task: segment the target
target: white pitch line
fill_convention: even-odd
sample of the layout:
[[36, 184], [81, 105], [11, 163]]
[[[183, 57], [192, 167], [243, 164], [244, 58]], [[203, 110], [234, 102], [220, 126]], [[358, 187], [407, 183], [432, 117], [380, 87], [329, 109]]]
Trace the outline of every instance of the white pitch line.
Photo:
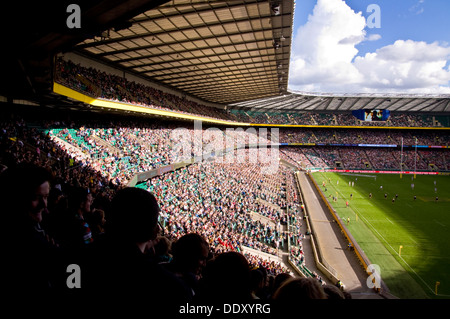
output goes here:
[[416, 272], [398, 253], [389, 243], [378, 231], [364, 216], [362, 216], [360, 212], [356, 209], [358, 212], [361, 218], [363, 218], [370, 226], [394, 252], [394, 253], [398, 255], [398, 256], [410, 269], [424, 284], [431, 292], [434, 292], [432, 288], [419, 276]]
[[[351, 207], [353, 211], [354, 208], [357, 212], [358, 211], [360, 218], [364, 219], [370, 226], [382, 239], [392, 250], [395, 254], [399, 255], [398, 256], [410, 269], [424, 284], [433, 294], [434, 292], [434, 290], [423, 280], [407, 262], [401, 257], [398, 253], [389, 243], [378, 231], [363, 215], [362, 216], [358, 209]], [[345, 196], [338, 190], [340, 189], [336, 189], [333, 184], [333, 188], [339, 193], [343, 196]]]
[[395, 225], [390, 219], [386, 217], [386, 218], [391, 224]]
[[444, 227], [446, 227], [446, 225], [439, 222], [440, 221], [434, 220], [433, 221], [440, 225]]
[[418, 244], [413, 238], [409, 236], [410, 240], [413, 241], [417, 246]]

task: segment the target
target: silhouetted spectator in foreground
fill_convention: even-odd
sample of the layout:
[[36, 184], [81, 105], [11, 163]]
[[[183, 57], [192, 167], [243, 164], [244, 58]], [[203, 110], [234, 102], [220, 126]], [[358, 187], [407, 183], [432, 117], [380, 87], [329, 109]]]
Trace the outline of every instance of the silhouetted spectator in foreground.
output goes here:
[[158, 236], [155, 245], [154, 244], [155, 255], [157, 262], [164, 265], [171, 262], [173, 260], [173, 256], [171, 252], [172, 248], [172, 242], [167, 237], [163, 236]]
[[265, 286], [263, 273], [258, 269], [252, 269], [251, 272], [251, 278], [252, 298], [255, 299], [262, 299], [259, 296], [262, 292]]
[[117, 192], [111, 203], [111, 210], [108, 215], [106, 233], [100, 240], [96, 241], [87, 248], [85, 264], [83, 268], [87, 270], [83, 284], [85, 287], [98, 289], [111, 295], [119, 295], [123, 294], [144, 300], [148, 303], [159, 307], [163, 304], [174, 304], [186, 302], [188, 294], [181, 282], [158, 264], [153, 253], [153, 245], [160, 229], [157, 221], [160, 209], [155, 197], [148, 191], [137, 188], [125, 188]]
[[48, 214], [47, 205], [52, 177], [51, 173], [44, 168], [29, 164], [20, 164], [16, 167], [8, 169], [2, 173], [0, 182], [2, 202], [2, 221], [5, 227], [2, 233], [2, 261], [4, 269], [2, 285], [5, 291], [18, 290], [25, 292], [31, 290], [56, 287], [61, 286], [63, 271], [62, 255], [58, 246], [42, 226], [43, 218]]
[[207, 264], [204, 273], [204, 277], [201, 283], [198, 300], [202, 302], [211, 302], [216, 303], [231, 302], [249, 302], [252, 300], [250, 276], [250, 269], [249, 264], [244, 255], [233, 251], [229, 251], [218, 255]]
[[209, 252], [209, 246], [205, 239], [200, 235], [196, 233], [190, 233], [181, 237], [172, 244], [172, 249], [173, 261], [169, 264], [166, 265], [167, 269], [184, 282], [192, 293], [192, 298], [195, 294], [197, 289], [199, 279], [201, 278], [203, 269], [205, 267]]
[[106, 217], [105, 213], [103, 209], [94, 209], [88, 214], [87, 219], [92, 235], [93, 240], [97, 240], [98, 239], [105, 233], [105, 229], [104, 226], [106, 222]]
[[89, 189], [81, 187], [72, 188], [69, 194], [69, 209], [74, 217], [75, 236], [74, 240], [76, 240], [76, 245], [81, 246], [85, 244], [89, 244], [93, 242], [93, 237], [92, 232], [90, 226], [87, 221], [87, 217], [91, 212], [91, 205], [93, 201], [93, 197]]
[[278, 302], [285, 304], [294, 304], [302, 300], [319, 299], [327, 299], [327, 295], [325, 293], [323, 288], [315, 278], [308, 277], [310, 278], [296, 278], [290, 279], [286, 281], [274, 292], [273, 299]]
[[289, 273], [281, 273], [277, 275], [276, 274], [272, 288], [272, 290], [271, 297], [275, 291], [286, 281], [293, 278]]
[[337, 287], [333, 285], [324, 285], [323, 287], [324, 291], [327, 296], [327, 299], [331, 299], [336, 300], [346, 299], [344, 293]]

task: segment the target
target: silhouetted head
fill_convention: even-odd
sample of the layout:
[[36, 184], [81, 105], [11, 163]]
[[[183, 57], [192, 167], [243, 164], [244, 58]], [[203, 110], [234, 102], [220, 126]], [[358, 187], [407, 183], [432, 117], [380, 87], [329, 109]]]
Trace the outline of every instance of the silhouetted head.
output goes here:
[[204, 272], [204, 279], [206, 291], [206, 298], [213, 298], [217, 300], [247, 301], [251, 299], [251, 282], [250, 267], [248, 262], [244, 255], [236, 252], [226, 252], [220, 254], [208, 263]]
[[310, 277], [308, 278], [296, 278], [290, 279], [286, 281], [274, 292], [273, 299], [280, 302], [287, 303], [293, 303], [297, 302], [301, 300], [320, 299], [326, 299], [327, 297], [320, 283], [315, 279]]
[[38, 223], [42, 221], [43, 214], [47, 212], [48, 197], [50, 192], [50, 184], [52, 180], [52, 176], [50, 172], [44, 168], [31, 164], [20, 164], [13, 168], [9, 168], [2, 173], [0, 184], [1, 186], [1, 193], [3, 206], [11, 219], [11, 221], [17, 221], [30, 220]]
[[172, 253], [174, 261], [179, 269], [178, 270], [189, 272], [196, 275], [200, 273], [204, 267], [205, 267], [209, 251], [209, 246], [206, 240], [200, 235], [196, 233], [189, 233], [179, 238], [172, 246]]
[[114, 237], [119, 238], [121, 242], [138, 243], [142, 243], [156, 238], [158, 233], [158, 218], [160, 209], [156, 199], [150, 192], [139, 188], [128, 187], [118, 191], [112, 201], [110, 213], [106, 221], [107, 231]]

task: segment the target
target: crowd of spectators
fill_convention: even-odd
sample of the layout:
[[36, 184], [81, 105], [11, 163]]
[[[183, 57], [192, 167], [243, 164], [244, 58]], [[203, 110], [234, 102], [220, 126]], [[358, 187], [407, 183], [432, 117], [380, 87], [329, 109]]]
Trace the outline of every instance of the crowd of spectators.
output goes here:
[[[74, 176], [79, 179], [80, 172], [89, 169], [91, 177], [84, 181], [76, 181], [87, 187], [98, 188], [106, 183], [116, 186], [125, 186], [135, 174], [153, 169], [179, 161], [178, 155], [174, 150], [174, 145], [181, 144], [174, 133], [179, 127], [173, 124], [135, 121], [103, 124], [86, 122], [77, 124], [73, 123], [68, 124], [53, 122], [47, 125], [46, 136], [40, 135], [36, 128], [24, 131], [25, 123], [20, 121], [4, 123], [4, 132], [19, 140], [16, 144], [11, 145], [18, 157], [26, 157], [29, 161], [33, 152], [18, 153], [17, 149], [25, 141], [30, 142], [46, 166], [58, 166], [65, 165], [71, 169], [57, 175], [62, 176]], [[280, 147], [280, 157], [302, 167], [325, 167], [397, 169], [400, 164], [402, 144], [409, 147], [403, 150], [403, 162], [406, 168], [423, 170], [432, 169], [444, 171], [448, 169], [446, 154], [445, 150], [433, 150], [418, 148], [415, 163], [413, 154], [416, 141], [418, 145], [447, 145], [449, 137], [445, 132], [431, 131], [390, 131], [306, 129], [280, 129], [279, 143], [374, 144], [396, 144], [396, 148], [355, 147], [351, 146], [343, 147], [330, 146], [314, 147], [303, 146], [297, 147]], [[183, 129], [183, 143], [190, 143], [188, 158], [194, 155], [200, 155], [207, 150], [215, 151], [227, 147], [228, 137], [235, 144], [240, 140], [246, 143], [254, 141], [270, 143], [270, 131], [267, 138], [260, 133], [253, 138], [240, 139], [241, 134], [253, 135], [249, 133], [240, 133], [236, 130], [217, 130], [219, 137], [208, 140], [205, 128], [200, 134], [189, 126]], [[271, 195], [266, 192], [258, 195], [262, 200]], [[265, 214], [276, 214], [269, 207]], [[248, 161], [248, 157], [239, 160], [243, 162]], [[194, 144], [202, 146], [197, 150]]]
[[153, 108], [209, 117], [210, 118], [248, 123], [271, 124], [352, 126], [419, 127], [431, 127], [435, 126], [432, 116], [428, 115], [392, 112], [390, 117], [387, 121], [379, 122], [369, 122], [358, 120], [351, 112], [339, 113], [311, 112], [284, 113], [247, 111], [239, 110], [225, 110], [203, 105], [175, 95], [164, 92], [155, 88], [128, 80], [124, 77], [114, 75], [89, 67], [85, 67], [59, 57], [56, 62], [55, 73], [55, 81], [88, 95], [98, 98]]
[[296, 184], [293, 173], [287, 176], [286, 184], [287, 194], [291, 194], [292, 198], [297, 198], [288, 206], [287, 213], [287, 221], [288, 247], [289, 253], [288, 257], [291, 263], [295, 265], [298, 271], [302, 272], [305, 277], [309, 277], [318, 281], [322, 286], [326, 286], [326, 283], [320, 275], [315, 271], [311, 271], [306, 265], [305, 255], [303, 249], [303, 241], [306, 237], [306, 235], [310, 235], [307, 230], [307, 228], [302, 224], [305, 217], [305, 207], [303, 202], [302, 202], [298, 193], [299, 189]]
[[[319, 276], [313, 274], [314, 280], [293, 278], [285, 264], [264, 258], [264, 254], [243, 254], [244, 247], [275, 256], [291, 244], [289, 254], [298, 266], [304, 266], [302, 216], [292, 172], [282, 164], [271, 175], [263, 174], [260, 163], [219, 163], [214, 161], [197, 163], [152, 178], [139, 187], [127, 188], [126, 184], [134, 174], [173, 163], [172, 148], [174, 141], [171, 132], [178, 127], [170, 124], [110, 123], [101, 125], [89, 123], [51, 123], [43, 130], [28, 126], [26, 121], [16, 116], [2, 121], [0, 141], [1, 192], [7, 213], [5, 219], [10, 237], [6, 251], [12, 276], [8, 279], [17, 288], [65, 287], [67, 274], [64, 265], [78, 263], [90, 270], [86, 278], [88, 285], [112, 287], [107, 275], [113, 275], [120, 288], [140, 287], [157, 283], [160, 290], [154, 295], [178, 301], [219, 299], [235, 292], [242, 300], [263, 299], [289, 300], [294, 297], [313, 298], [331, 298]], [[218, 118], [237, 119], [226, 112], [216, 112], [192, 102], [179, 99], [165, 93], [100, 72], [60, 61], [59, 67], [60, 80], [67, 85], [92, 94], [100, 94], [102, 98], [171, 109], [178, 104], [178, 110]], [[400, 153], [398, 148], [316, 147], [283, 147], [279, 158], [304, 167], [334, 167], [338, 161], [346, 168], [367, 167], [366, 162], [373, 168], [390, 169], [399, 167]], [[447, 145], [449, 135], [434, 132], [350, 131], [308, 130], [282, 130], [280, 136], [281, 143], [391, 143]], [[448, 170], [446, 152], [408, 149], [402, 153], [405, 167], [415, 166], [419, 169], [429, 169], [431, 164], [442, 170]], [[325, 115], [260, 115], [255, 118], [280, 121], [285, 119], [303, 121], [310, 117], [313, 124], [324, 125], [340, 122], [338, 117], [331, 119]], [[191, 143], [196, 143], [193, 129], [187, 129]], [[188, 261], [185, 252], [192, 249], [194, 261]], [[404, 121], [411, 123], [411, 117], [405, 117]], [[145, 216], [147, 209], [152, 216]]]
[[238, 121], [245, 122], [263, 124], [305, 125], [341, 126], [370, 126], [401, 127], [434, 127], [433, 117], [429, 115], [415, 114], [408, 114], [393, 112], [387, 121], [377, 122], [372, 122], [362, 121], [353, 116], [351, 112], [339, 113], [302, 112], [298, 113], [282, 113], [246, 111], [239, 110], [232, 113], [240, 120]]
[[[241, 245], [272, 254], [277, 254], [277, 249], [284, 245], [285, 240], [280, 225], [286, 222], [282, 207], [277, 204], [285, 205], [285, 195], [280, 191], [274, 192], [273, 187], [281, 188], [280, 174], [284, 175], [281, 170], [271, 176], [273, 180], [278, 181], [279, 185], [269, 184], [266, 179], [261, 176], [259, 164], [221, 164], [213, 162], [197, 163], [185, 168], [159, 176], [150, 180], [146, 183], [149, 191], [153, 193], [162, 204], [161, 212], [167, 232], [171, 237], [176, 238], [195, 229], [202, 229], [202, 235], [206, 237], [211, 246], [216, 248], [216, 252], [232, 249], [242, 251]], [[267, 217], [270, 221], [266, 222], [252, 218], [252, 212]], [[262, 194], [267, 194], [263, 202], [259, 200]]]
[[[230, 250], [241, 251], [240, 244], [274, 255], [278, 247], [284, 244], [285, 239], [280, 230], [281, 223], [285, 221], [283, 214], [286, 202], [282, 184], [286, 172], [280, 173], [269, 178], [260, 173], [259, 166], [251, 164], [243, 175], [241, 165], [228, 166], [223, 164], [219, 167], [206, 163], [193, 165], [188, 168], [167, 174], [149, 181], [153, 185], [161, 184], [163, 188], [154, 190], [155, 195], [161, 202], [161, 214], [167, 239], [176, 240], [188, 233], [201, 230], [216, 254]], [[82, 147], [69, 138], [66, 144], [55, 144], [50, 130], [46, 136], [35, 129], [28, 129], [22, 120], [10, 123], [5, 123], [2, 136], [2, 148], [1, 161], [5, 168], [30, 163], [51, 171], [56, 176], [52, 181], [52, 199], [55, 192], [55, 202], [49, 203], [52, 208], [49, 215], [45, 215], [43, 225], [50, 227], [46, 230], [59, 245], [72, 248], [81, 244], [89, 244], [105, 232], [104, 223], [109, 203], [118, 189], [122, 188], [124, 184], [112, 182], [111, 175], [102, 176], [103, 169], [97, 170], [85, 156], [80, 156], [75, 149], [83, 155], [91, 149]], [[266, 265], [271, 275], [289, 270], [279, 263], [270, 262], [259, 256], [253, 256], [250, 263], [255, 266]], [[96, 129], [87, 129], [83, 127], [79, 136], [97, 149], [95, 159], [106, 159], [101, 154], [108, 152], [99, 142], [88, 139]], [[66, 199], [72, 204], [74, 193], [83, 207], [87, 205], [86, 212], [72, 210], [72, 205], [64, 206]], [[114, 130], [100, 130], [107, 135], [98, 134], [113, 145], [118, 146], [110, 137], [115, 135]], [[250, 218], [249, 211], [270, 219], [270, 223], [266, 223]], [[72, 231], [59, 231], [56, 226], [64, 215], [64, 224]], [[169, 183], [170, 178], [190, 186], [189, 190]], [[167, 187], [178, 190], [179, 197], [174, 197], [175, 193], [165, 192]], [[71, 223], [81, 226], [75, 230]], [[74, 146], [72, 152], [67, 145]], [[130, 133], [124, 128], [122, 132]], [[233, 179], [227, 174], [233, 174]], [[226, 218], [231, 218], [229, 224]]]
[[[420, 165], [421, 169], [427, 170], [431, 169], [430, 165], [433, 165], [439, 170], [447, 171], [450, 170], [449, 155], [444, 152], [436, 152], [427, 150], [423, 150], [418, 153], [418, 157], [416, 161], [415, 165]], [[409, 167], [413, 167], [411, 163], [406, 165]], [[413, 155], [408, 157], [410, 158], [412, 157]], [[411, 153], [411, 151], [408, 152]]]
[[56, 62], [55, 73], [55, 81], [93, 97], [99, 98], [112, 101], [133, 104], [147, 107], [184, 113], [204, 116], [217, 119], [228, 120], [236, 120], [235, 116], [230, 113], [220, 109], [201, 105], [188, 99], [164, 92], [155, 88], [131, 81], [119, 76], [106, 73], [90, 67], [84, 67], [78, 64], [58, 58]]
[[80, 187], [89, 188], [92, 192], [96, 192], [100, 196], [110, 198], [111, 196], [118, 187], [114, 182], [103, 177], [101, 173], [92, 169], [84, 160], [84, 154], [74, 146], [69, 144], [57, 144], [50, 138], [35, 127], [28, 127], [27, 123], [21, 118], [17, 118], [2, 122], [1, 141], [0, 149], [1, 153], [0, 159], [2, 164], [8, 167], [23, 163], [32, 163], [52, 171], [56, 177], [56, 185], [72, 185], [75, 187]]
[[[173, 133], [178, 127], [168, 124], [148, 124], [140, 127], [137, 123], [117, 124], [104, 127], [88, 126], [84, 125], [48, 130], [49, 137], [59, 137], [53, 140], [60, 144], [62, 140], [68, 142], [63, 145], [73, 158], [81, 162], [83, 166], [88, 166], [117, 185], [125, 185], [136, 173], [143, 172], [179, 161], [173, 146], [179, 142]], [[415, 143], [429, 145], [447, 145], [448, 137], [445, 133], [435, 132], [407, 132], [350, 130], [345, 131], [335, 130], [329, 131], [324, 129], [314, 130], [310, 129], [290, 130], [281, 129], [278, 141], [282, 143], [347, 144], [393, 144], [399, 146], [391, 150], [366, 148], [325, 146], [319, 147], [301, 147], [296, 149], [291, 147], [282, 148], [281, 155], [304, 167], [329, 167], [395, 169], [399, 167], [400, 157], [399, 153], [402, 142], [411, 149], [404, 149], [404, 163], [410, 169], [414, 168], [413, 162], [408, 155]], [[247, 132], [243, 133], [233, 130], [229, 132], [218, 130], [218, 138], [207, 139], [205, 128], [200, 135], [191, 128], [184, 128], [183, 139], [192, 144], [187, 148], [193, 151], [187, 155], [200, 155], [207, 150], [215, 151], [227, 147], [228, 138], [236, 145], [237, 141], [248, 143], [262, 141], [269, 144], [270, 140], [256, 132], [255, 138], [238, 138], [239, 134], [253, 135]], [[427, 152], [419, 147], [415, 167], [422, 170], [430, 169], [429, 164], [434, 164], [433, 169], [447, 170], [445, 152]], [[380, 152], [387, 153], [387, 157], [379, 157]], [[194, 144], [202, 146], [197, 150]], [[241, 161], [249, 161], [248, 157]], [[260, 196], [264, 200], [265, 194]]]
[[162, 166], [167, 165], [173, 162], [172, 153], [170, 149], [171, 141], [169, 128], [165, 127], [152, 126], [143, 128], [129, 127], [122, 127], [116, 125], [108, 128], [90, 128], [82, 126], [78, 128], [50, 129], [47, 134], [51, 137], [57, 137], [56, 141], [63, 140], [79, 149], [85, 156], [80, 159], [84, 164], [88, 165], [100, 173], [106, 178], [113, 180], [116, 184], [121, 185], [126, 184], [136, 173], [150, 170]]
[[[0, 161], [5, 172], [14, 172], [9, 177], [21, 185], [27, 185], [27, 162], [50, 172], [48, 190], [39, 188], [39, 211], [35, 212], [41, 219], [30, 222], [34, 227], [26, 229], [24, 241], [39, 239], [41, 247], [30, 255], [37, 260], [36, 252], [43, 251], [47, 254], [54, 250], [63, 251], [63, 261], [77, 260], [84, 250], [108, 235], [108, 223], [114, 200], [131, 175], [172, 162], [170, 148], [173, 141], [171, 132], [178, 127], [170, 124], [152, 124], [118, 122], [105, 124], [52, 122], [44, 125], [46, 130], [30, 127], [24, 119], [13, 117], [2, 122]], [[141, 186], [153, 193], [160, 209], [161, 234], [153, 242], [159, 263], [171, 263], [175, 258], [170, 247], [185, 236], [195, 233], [203, 238], [208, 247], [208, 261], [228, 254], [239, 254], [250, 268], [260, 269], [273, 279], [290, 271], [284, 264], [266, 259], [263, 254], [242, 254], [245, 247], [276, 256], [279, 250], [285, 250], [291, 242], [290, 255], [299, 266], [304, 266], [302, 240], [304, 236], [300, 229], [302, 220], [292, 172], [283, 165], [270, 175], [264, 174], [259, 163], [219, 163], [213, 161], [198, 163], [152, 178]], [[280, 158], [296, 165], [321, 167], [332, 166], [339, 160], [345, 167], [362, 165], [368, 161], [373, 168], [398, 168], [399, 149], [343, 147], [280, 147]], [[441, 169], [447, 169], [445, 151], [418, 150], [417, 169], [426, 169], [430, 163]], [[445, 135], [423, 133], [406, 133], [403, 138], [409, 143], [417, 137], [423, 143], [447, 140]], [[329, 137], [326, 130], [313, 131], [309, 130], [297, 133], [312, 138], [316, 141]], [[46, 277], [47, 270], [38, 275], [45, 280], [31, 284], [61, 286], [60, 278]], [[410, 168], [415, 153], [410, 149], [404, 151], [404, 164]], [[369, 136], [371, 132], [359, 131], [359, 136], [349, 130], [350, 139]], [[396, 132], [386, 132], [391, 138], [398, 139], [401, 135]], [[297, 134], [294, 130], [280, 137]], [[8, 196], [12, 189], [7, 189], [2, 196]], [[46, 266], [55, 267], [45, 262], [37, 271]], [[321, 282], [320, 276], [313, 274], [317, 282]], [[282, 230], [289, 222], [290, 226], [286, 232]], [[188, 128], [194, 142], [194, 131]], [[55, 277], [67, 275], [56, 272]], [[28, 275], [36, 275], [35, 270]], [[10, 185], [3, 181], [2, 186]], [[268, 293], [260, 298], [267, 298]]]
[[[449, 167], [448, 162], [448, 154], [443, 150], [433, 150], [435, 151], [417, 149], [417, 153], [414, 149], [403, 150], [396, 148], [380, 148], [368, 147], [364, 148], [354, 147], [310, 147], [303, 146], [299, 147], [289, 147], [281, 149], [281, 158], [286, 160], [296, 166], [304, 169], [313, 168], [332, 168], [361, 169], [400, 170], [400, 163], [402, 160], [404, 170], [427, 170], [448, 171]], [[417, 155], [414, 161], [415, 153]]]
[[280, 154], [282, 159], [297, 167], [305, 168], [306, 167], [313, 167], [312, 163], [310, 161], [303, 152], [299, 151], [299, 148], [295, 147], [282, 147], [284, 148], [280, 149]]
[[353, 148], [342, 148], [338, 151], [342, 159], [345, 159], [345, 163], [342, 164], [345, 165], [345, 168], [360, 169], [366, 169], [371, 168], [370, 165], [370, 161], [366, 154], [365, 150], [351, 147]]
[[408, 131], [376, 130], [346, 129], [312, 129], [307, 128], [303, 129], [279, 129], [280, 142], [285, 143], [307, 143], [350, 144], [379, 144], [402, 145], [402, 140], [404, 145], [415, 146], [417, 138], [417, 145], [430, 145], [445, 146], [449, 144], [450, 140], [449, 136], [446, 132], [434, 131]]

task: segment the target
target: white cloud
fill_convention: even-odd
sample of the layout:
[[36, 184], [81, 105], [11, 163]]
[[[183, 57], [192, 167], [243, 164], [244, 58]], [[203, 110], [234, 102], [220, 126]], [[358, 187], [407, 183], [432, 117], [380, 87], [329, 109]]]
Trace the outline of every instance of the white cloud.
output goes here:
[[360, 43], [364, 41], [376, 41], [380, 39], [381, 39], [381, 35], [377, 34], [372, 34], [368, 36], [365, 36], [361, 34], [362, 35], [355, 36], [351, 36], [340, 40], [338, 44], [351, 44], [355, 45]]
[[382, 38], [380, 34], [372, 34], [367, 37], [365, 20], [360, 11], [356, 13], [342, 0], [318, 0], [316, 5], [306, 24], [300, 27], [296, 33], [292, 51], [289, 88], [294, 90], [307, 91], [336, 92], [397, 92], [420, 93], [450, 93], [450, 68], [448, 61], [450, 57], [450, 47], [446, 44], [418, 42], [410, 40], [398, 40], [394, 44], [383, 47], [362, 57], [358, 56], [357, 45], [364, 41], [376, 41]]
[[419, 15], [423, 13], [424, 11], [424, 9], [422, 5], [424, 4], [425, 0], [420, 0], [416, 3], [411, 7], [410, 7], [409, 11], [417, 15]]
[[[445, 70], [447, 60], [450, 56], [450, 48], [441, 46], [437, 43], [428, 44], [424, 42], [417, 42], [410, 40], [405, 41], [399, 40], [393, 44], [379, 49], [374, 53], [369, 53], [362, 57], [356, 57], [353, 64], [365, 78], [364, 86], [378, 90], [382, 89], [392, 91], [416, 90], [430, 91], [435, 90], [441, 85], [448, 84], [450, 80], [450, 74], [449, 70]], [[450, 92], [450, 88], [447, 87], [447, 91]], [[438, 90], [446, 91], [442, 88]]]
[[297, 86], [314, 84], [319, 83], [353, 82], [361, 81], [359, 73], [351, 62], [358, 52], [354, 45], [364, 40], [365, 34], [364, 30], [365, 24], [365, 20], [361, 13], [356, 13], [341, 0], [319, 0], [313, 11], [313, 14], [308, 17], [308, 22], [303, 26], [298, 29], [293, 47], [290, 75], [292, 85]]
[[376, 41], [382, 38], [381, 35], [377, 34], [372, 34], [367, 37], [366, 38], [367, 41]]

